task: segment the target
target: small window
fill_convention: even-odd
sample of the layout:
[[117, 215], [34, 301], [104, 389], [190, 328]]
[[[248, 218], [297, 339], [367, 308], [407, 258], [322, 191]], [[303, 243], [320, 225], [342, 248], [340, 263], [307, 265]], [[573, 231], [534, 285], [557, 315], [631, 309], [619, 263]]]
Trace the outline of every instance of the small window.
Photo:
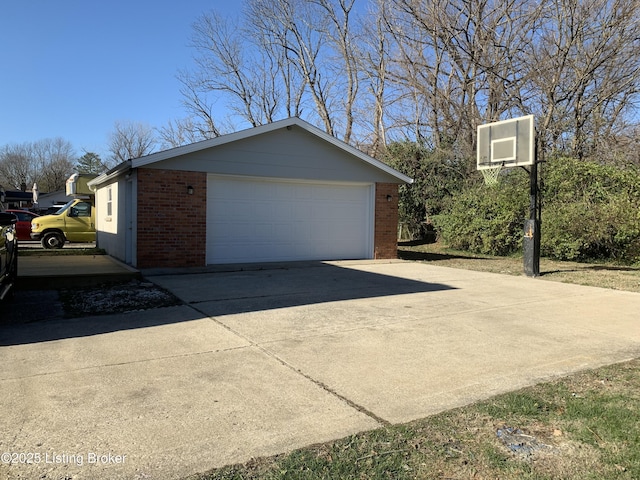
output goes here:
[[112, 216], [112, 187], [110, 186], [108, 187], [107, 188], [107, 216], [110, 217]]

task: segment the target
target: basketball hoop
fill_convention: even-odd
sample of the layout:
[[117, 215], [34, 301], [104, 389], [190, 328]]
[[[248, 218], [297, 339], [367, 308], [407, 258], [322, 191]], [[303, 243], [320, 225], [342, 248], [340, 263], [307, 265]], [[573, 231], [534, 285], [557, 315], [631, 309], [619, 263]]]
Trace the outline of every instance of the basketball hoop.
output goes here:
[[507, 169], [530, 166], [529, 174], [530, 180], [530, 198], [529, 219], [525, 225], [525, 233], [523, 241], [524, 261], [524, 271], [527, 276], [534, 277], [539, 275], [540, 253], [540, 201], [538, 183], [538, 173], [536, 153], [536, 142], [535, 119], [534, 115], [527, 115], [522, 117], [493, 122], [477, 126], [477, 148], [476, 156], [477, 170], [481, 170], [486, 185], [493, 186], [499, 183], [500, 173], [503, 168]]
[[481, 171], [486, 185], [496, 185], [499, 181], [501, 170], [532, 165], [535, 161], [535, 139], [534, 116], [528, 115], [523, 117], [499, 121], [477, 126], [477, 169]]
[[480, 170], [483, 176], [486, 185], [490, 186], [498, 184], [499, 175], [502, 169], [502, 165], [496, 165], [498, 166], [493, 166], [489, 168], [484, 168]]

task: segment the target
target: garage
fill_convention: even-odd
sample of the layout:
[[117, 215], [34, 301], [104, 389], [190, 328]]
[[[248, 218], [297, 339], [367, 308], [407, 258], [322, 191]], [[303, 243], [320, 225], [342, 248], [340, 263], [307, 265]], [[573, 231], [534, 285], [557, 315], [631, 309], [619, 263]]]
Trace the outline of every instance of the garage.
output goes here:
[[342, 259], [371, 258], [373, 249], [373, 185], [365, 184], [303, 182], [297, 181], [253, 179], [209, 175], [207, 191], [207, 264], [280, 261]]
[[110, 255], [138, 269], [206, 267], [210, 265], [318, 260], [384, 259], [397, 258], [397, 238], [399, 186], [412, 183], [412, 179], [299, 118], [289, 118], [275, 122], [155, 153], [124, 162], [93, 180], [90, 187], [96, 191], [96, 225], [98, 245]]

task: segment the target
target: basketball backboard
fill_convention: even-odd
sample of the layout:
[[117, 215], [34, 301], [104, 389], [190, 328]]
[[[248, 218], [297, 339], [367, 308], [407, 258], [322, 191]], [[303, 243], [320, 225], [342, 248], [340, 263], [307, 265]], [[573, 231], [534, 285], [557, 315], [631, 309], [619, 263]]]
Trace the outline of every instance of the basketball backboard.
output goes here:
[[477, 126], [477, 169], [480, 170], [498, 167], [508, 168], [513, 167], [531, 165], [535, 162], [535, 139], [534, 116], [530, 115], [521, 117]]

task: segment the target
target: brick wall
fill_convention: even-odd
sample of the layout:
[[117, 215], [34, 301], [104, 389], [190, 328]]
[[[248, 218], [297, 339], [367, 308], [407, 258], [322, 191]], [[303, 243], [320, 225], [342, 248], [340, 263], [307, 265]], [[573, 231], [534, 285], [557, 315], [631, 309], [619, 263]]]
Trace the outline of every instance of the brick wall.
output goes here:
[[[137, 268], [206, 266], [206, 210], [207, 174], [203, 172], [194, 172], [138, 168], [137, 253]], [[388, 259], [397, 258], [398, 192], [398, 184], [376, 183], [375, 212], [374, 259]], [[195, 191], [191, 196], [187, 193], [187, 186], [192, 186]]]
[[377, 183], [375, 197], [375, 219], [374, 242], [374, 258], [379, 259], [393, 259], [397, 258], [397, 239], [398, 217], [398, 184]]
[[[194, 172], [139, 168], [137, 178], [138, 197], [137, 208], [137, 268], [206, 266], [206, 214], [207, 174], [203, 172]], [[195, 192], [191, 195], [187, 194], [187, 186], [192, 186]]]

